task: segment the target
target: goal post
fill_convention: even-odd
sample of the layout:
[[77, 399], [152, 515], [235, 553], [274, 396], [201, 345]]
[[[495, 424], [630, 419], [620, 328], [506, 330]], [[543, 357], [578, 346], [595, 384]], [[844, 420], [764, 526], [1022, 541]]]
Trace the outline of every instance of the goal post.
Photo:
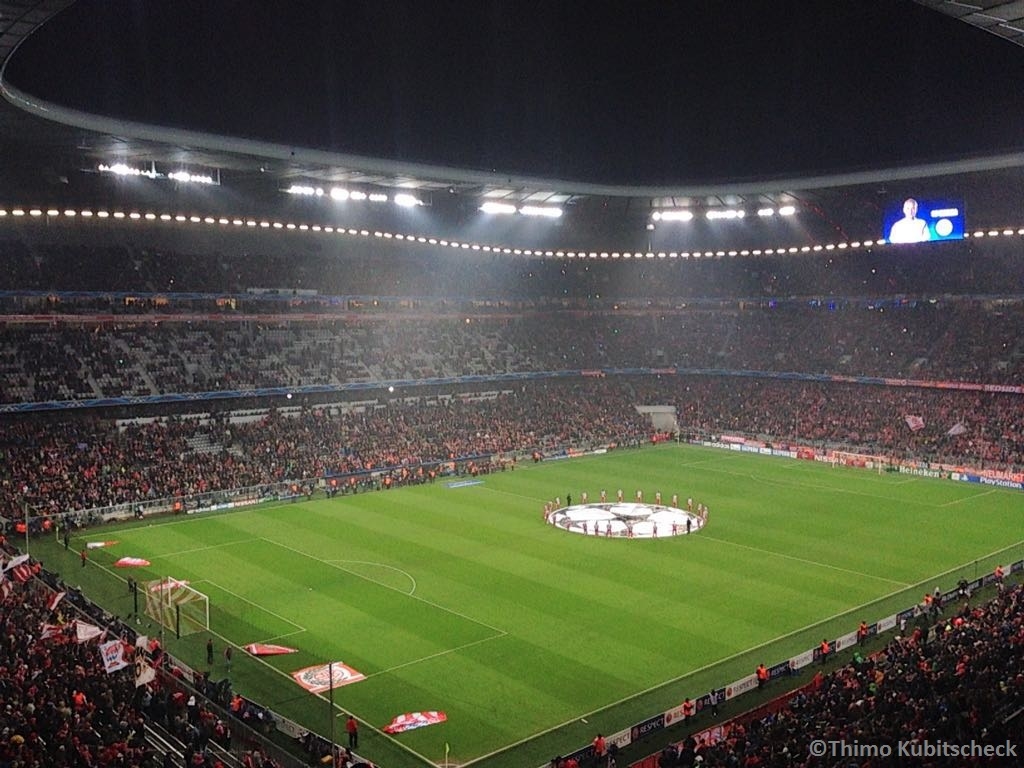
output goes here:
[[178, 637], [209, 629], [209, 596], [188, 585], [188, 583], [171, 577], [160, 579], [145, 583], [145, 614], [154, 619]]

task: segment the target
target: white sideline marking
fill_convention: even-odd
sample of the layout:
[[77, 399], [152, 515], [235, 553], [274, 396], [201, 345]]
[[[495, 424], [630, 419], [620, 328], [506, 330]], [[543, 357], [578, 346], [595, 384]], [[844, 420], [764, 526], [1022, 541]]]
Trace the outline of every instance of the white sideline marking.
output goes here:
[[234, 545], [254, 542], [260, 539], [251, 537], [242, 540], [227, 542], [220, 544], [201, 547], [153, 556], [153, 559], [165, 558], [211, 550]]
[[301, 550], [264, 537], [262, 540], [328, 566], [342, 571], [356, 577], [411, 598], [465, 620], [486, 628], [499, 635], [509, 634], [505, 630], [498, 628], [474, 618], [416, 595], [407, 593], [390, 585], [380, 582], [356, 572], [333, 563]]
[[[384, 563], [373, 561], [352, 560], [338, 559], [336, 560], [324, 560], [323, 562], [330, 564], [339, 563], [348, 563], [369, 565], [391, 569], [406, 576], [412, 582], [412, 588], [408, 595], [413, 595], [417, 587], [416, 579], [406, 571], [400, 568]], [[374, 582], [379, 583], [383, 586], [382, 582]]]
[[[581, 718], [590, 717], [643, 696], [660, 688], [671, 685], [718, 665], [757, 651], [770, 645], [814, 628], [900, 594], [906, 590], [900, 589], [789, 632], [755, 646], [737, 652], [727, 657], [719, 659], [687, 672], [681, 675], [592, 710], [575, 716], [561, 723], [525, 737], [515, 742], [461, 764], [460, 768], [466, 768], [496, 755], [513, 749], [541, 736], [576, 723]], [[984, 560], [1020, 546], [1024, 544], [1024, 539], [1007, 546], [973, 559], [913, 584], [908, 587], [919, 587], [979, 561]]]
[[971, 500], [992, 494], [996, 492], [996, 488], [990, 488], [988, 490], [948, 502], [938, 505], [941, 507], [947, 507], [955, 505], [965, 501]]
[[698, 538], [715, 542], [726, 544], [777, 557], [795, 561], [810, 565], [834, 570], [863, 578], [869, 578], [909, 588], [911, 584], [849, 569], [834, 565], [774, 551], [715, 537], [701, 532]]
[[[798, 482], [794, 481], [784, 481], [769, 477], [761, 476], [748, 472], [740, 472], [712, 467], [705, 470], [705, 471], [750, 478], [759, 482], [785, 487], [805, 488], [815, 490], [852, 495], [883, 500], [884, 501], [892, 501], [892, 497], [883, 495], [850, 489], [838, 488], [832, 486]], [[906, 504], [914, 504], [931, 508], [935, 508], [935, 504], [909, 499], [900, 501]]]
[[280, 620], [293, 626], [299, 631], [303, 632], [307, 631], [305, 627], [290, 620], [285, 617], [270, 610], [261, 605], [234, 592], [209, 579], [202, 579], [192, 584], [198, 584], [207, 583], [212, 585], [216, 588], [236, 598], [253, 606], [259, 610]]

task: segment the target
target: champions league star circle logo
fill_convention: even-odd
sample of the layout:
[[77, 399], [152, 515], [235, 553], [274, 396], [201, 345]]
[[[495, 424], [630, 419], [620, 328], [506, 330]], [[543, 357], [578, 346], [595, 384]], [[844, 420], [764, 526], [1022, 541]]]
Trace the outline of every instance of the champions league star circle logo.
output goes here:
[[707, 522], [706, 508], [700, 513], [657, 504], [648, 504], [640, 502], [580, 504], [558, 508], [546, 513], [545, 518], [548, 523], [569, 532], [595, 536], [635, 538], [659, 538], [690, 534], [700, 531]]

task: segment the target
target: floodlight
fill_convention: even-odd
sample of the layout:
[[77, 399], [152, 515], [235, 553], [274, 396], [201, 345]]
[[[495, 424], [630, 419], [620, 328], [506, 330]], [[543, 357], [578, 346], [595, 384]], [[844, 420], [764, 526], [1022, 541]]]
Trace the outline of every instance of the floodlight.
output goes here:
[[562, 216], [562, 209], [557, 207], [524, 205], [518, 210], [522, 215], [535, 217], [558, 218]]
[[[406, 193], [399, 193], [394, 196], [394, 203], [401, 207], [414, 207], [423, 205], [422, 201], [417, 198], [413, 195]], [[371, 200], [373, 197], [371, 194]]]
[[693, 220], [693, 213], [688, 210], [667, 210], [665, 211], [655, 212], [651, 217], [656, 221], [679, 221], [685, 222]]
[[775, 209], [768, 207], [762, 208], [757, 211], [757, 215], [760, 217], [770, 217], [775, 215]]
[[371, 193], [369, 196], [369, 200], [372, 202], [387, 202], [388, 198], [387, 194], [381, 193]]
[[707, 220], [712, 220], [727, 219], [725, 220], [739, 219], [744, 217], [744, 211], [735, 209], [712, 209], [707, 211], [706, 216]]
[[482, 204], [479, 208], [480, 211], [489, 214], [501, 214], [505, 215], [510, 214], [515, 214], [517, 209], [512, 204], [489, 201]]
[[350, 195], [349, 191], [345, 189], [337, 187], [333, 187], [330, 191], [330, 197], [337, 201], [345, 201], [349, 199]]
[[784, 216], [793, 216], [796, 212], [795, 206], [787, 205], [788, 206], [783, 206], [778, 209], [779, 215]]

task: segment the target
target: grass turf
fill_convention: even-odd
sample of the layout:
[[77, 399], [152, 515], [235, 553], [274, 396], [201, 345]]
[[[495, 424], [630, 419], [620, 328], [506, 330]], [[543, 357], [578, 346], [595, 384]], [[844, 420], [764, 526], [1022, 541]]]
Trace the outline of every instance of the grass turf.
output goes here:
[[[288, 673], [308, 665], [342, 660], [368, 679], [334, 690], [335, 706], [363, 720], [361, 751], [388, 768], [443, 762], [446, 741], [452, 765], [475, 762], [488, 768], [537, 765], [589, 742], [597, 731], [609, 733], [751, 672], [761, 660], [770, 664], [912, 603], [937, 584], [947, 587], [1022, 556], [1020, 492], [686, 446], [664, 446], [530, 466], [485, 477], [483, 484], [455, 489], [434, 485], [146, 523], [83, 533], [71, 542], [74, 550], [95, 539], [118, 539], [117, 547], [91, 551], [89, 567], [80, 569], [77, 555], [50, 541], [33, 544], [37, 555], [115, 613], [129, 613], [129, 598], [112, 561], [125, 555], [147, 558], [153, 566], [130, 574], [141, 580], [171, 575], [210, 595], [211, 632], [166, 642], [170, 651], [203, 671], [206, 639], [212, 633], [218, 652], [211, 677], [226, 675], [221, 651], [226, 643], [275, 642], [300, 649], [298, 654], [257, 659], [236, 652], [231, 676], [235, 689], [326, 736], [332, 726], [326, 698], [316, 698], [295, 685]], [[542, 501], [587, 490], [593, 501], [601, 488], [633, 496], [637, 488], [709, 504], [708, 527], [695, 535], [653, 540], [606, 539], [570, 534], [543, 524]], [[391, 737], [376, 731], [402, 712], [437, 709], [447, 712], [448, 722]], [[343, 719], [335, 722], [342, 741]]]

